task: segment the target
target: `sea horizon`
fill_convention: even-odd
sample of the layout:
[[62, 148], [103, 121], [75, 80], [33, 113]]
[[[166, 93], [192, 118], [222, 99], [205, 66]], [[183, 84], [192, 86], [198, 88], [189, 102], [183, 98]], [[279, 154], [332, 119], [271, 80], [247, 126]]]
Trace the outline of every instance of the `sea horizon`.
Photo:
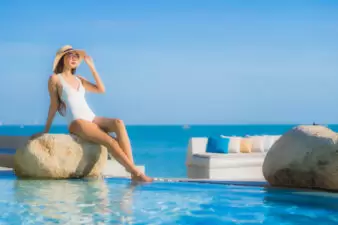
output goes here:
[[[167, 177], [186, 178], [187, 176], [185, 163], [189, 140], [194, 137], [206, 137], [222, 135], [228, 136], [277, 135], [282, 135], [294, 127], [299, 124], [281, 124], [277, 125], [269, 124], [258, 124], [260, 125], [246, 124], [239, 125], [233, 124], [222, 125], [220, 124], [208, 125], [204, 124], [183, 126], [185, 124], [175, 125], [171, 124], [161, 125], [157, 124], [143, 125], [126, 125], [127, 130], [131, 141], [133, 154], [137, 165], [144, 165], [148, 174], [155, 177]], [[43, 130], [44, 125], [4, 125], [0, 127], [0, 136], [29, 136]], [[67, 126], [64, 124], [53, 124], [49, 132], [51, 134], [68, 134]], [[0, 149], [3, 153], [12, 154], [16, 151], [13, 149]], [[338, 125], [329, 124], [328, 127], [337, 132], [338, 130]]]

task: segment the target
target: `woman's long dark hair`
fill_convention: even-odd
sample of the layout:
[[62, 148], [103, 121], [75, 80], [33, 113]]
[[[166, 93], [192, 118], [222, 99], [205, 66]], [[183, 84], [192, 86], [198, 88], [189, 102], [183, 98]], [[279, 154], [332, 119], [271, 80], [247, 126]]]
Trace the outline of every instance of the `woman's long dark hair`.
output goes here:
[[[59, 92], [57, 93], [58, 99], [58, 111], [61, 116], [65, 116], [66, 107], [65, 103], [61, 100], [59, 93]], [[64, 68], [64, 56], [62, 56], [57, 65], [54, 71], [55, 74], [58, 74], [63, 72]], [[71, 72], [74, 75], [76, 73], [76, 69], [72, 69]]]

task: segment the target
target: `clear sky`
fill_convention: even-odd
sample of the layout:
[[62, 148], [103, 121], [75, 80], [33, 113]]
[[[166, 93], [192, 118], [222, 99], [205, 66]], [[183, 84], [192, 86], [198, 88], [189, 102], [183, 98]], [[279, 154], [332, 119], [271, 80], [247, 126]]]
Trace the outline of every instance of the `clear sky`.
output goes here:
[[[89, 104], [97, 115], [122, 118], [127, 124], [187, 124], [272, 123], [338, 123], [338, 0], [317, 1], [307, 0], [254, 1], [250, 0], [214, 0], [210, 1], [186, 0], [150, 1], [146, 0], [122, 1], [101, 0], [97, 1], [68, 1], [1, 0], [0, 5], [0, 70], [0, 100], [1, 104], [0, 119], [3, 123], [45, 123], [48, 107], [47, 79], [52, 73], [52, 61], [58, 48], [65, 44], [84, 49], [92, 56], [106, 87], [106, 94], [87, 94]], [[87, 66], [83, 62], [78, 71], [82, 76], [94, 81]], [[63, 117], [57, 116], [54, 123], [64, 123]]]

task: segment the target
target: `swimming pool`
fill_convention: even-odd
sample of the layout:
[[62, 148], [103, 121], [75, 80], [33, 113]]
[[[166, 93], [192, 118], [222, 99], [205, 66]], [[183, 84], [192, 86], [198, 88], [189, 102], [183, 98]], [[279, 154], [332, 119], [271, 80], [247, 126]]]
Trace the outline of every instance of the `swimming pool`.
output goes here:
[[149, 184], [143, 184], [134, 186], [126, 179], [82, 180], [41, 181], [33, 180], [17, 180], [10, 172], [0, 174], [0, 224], [134, 224], [307, 224], [336, 224], [338, 220], [337, 210], [338, 210], [337, 195], [317, 192], [305, 192], [256, 186], [247, 186], [212, 184], [205, 184], [185, 182], [156, 182]]

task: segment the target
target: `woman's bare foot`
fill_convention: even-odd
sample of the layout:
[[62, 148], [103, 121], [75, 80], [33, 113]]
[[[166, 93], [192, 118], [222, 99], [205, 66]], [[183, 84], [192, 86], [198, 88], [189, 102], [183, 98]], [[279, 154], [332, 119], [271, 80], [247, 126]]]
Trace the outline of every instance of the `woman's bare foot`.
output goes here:
[[137, 175], [135, 174], [133, 174], [131, 175], [131, 179], [135, 182], [152, 182], [154, 179], [145, 175], [146, 174], [141, 173]]

